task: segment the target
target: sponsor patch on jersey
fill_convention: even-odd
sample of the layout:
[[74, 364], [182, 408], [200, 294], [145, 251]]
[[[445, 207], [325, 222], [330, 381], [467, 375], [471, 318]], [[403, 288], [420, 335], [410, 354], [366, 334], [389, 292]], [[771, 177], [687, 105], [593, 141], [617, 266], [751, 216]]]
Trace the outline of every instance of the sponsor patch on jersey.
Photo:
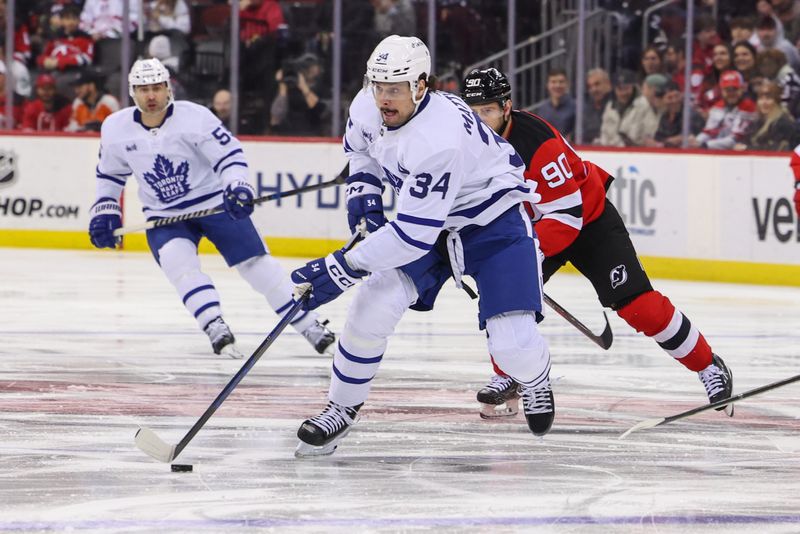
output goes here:
[[17, 167], [17, 157], [14, 151], [0, 149], [0, 188], [12, 186], [11, 185], [16, 182], [18, 176]]
[[153, 168], [154, 173], [147, 172], [143, 174], [143, 179], [151, 186], [161, 203], [169, 203], [185, 196], [189, 193], [190, 187], [188, 178], [189, 166], [188, 161], [181, 162], [177, 167], [167, 158], [160, 154], [156, 156]]
[[615, 289], [620, 286], [624, 284], [628, 279], [627, 271], [624, 265], [619, 265], [610, 271], [610, 280], [612, 289]]

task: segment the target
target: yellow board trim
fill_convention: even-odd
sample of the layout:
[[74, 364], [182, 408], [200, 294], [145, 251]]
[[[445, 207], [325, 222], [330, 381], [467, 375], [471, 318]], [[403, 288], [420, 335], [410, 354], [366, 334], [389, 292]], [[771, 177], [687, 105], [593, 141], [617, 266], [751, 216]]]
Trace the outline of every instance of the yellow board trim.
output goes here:
[[[800, 286], [800, 265], [775, 264], [714, 260], [650, 257], [640, 257], [642, 263], [651, 278], [663, 278], [685, 280], [768, 285]], [[40, 248], [59, 249], [93, 249], [86, 232], [41, 231], [33, 230], [0, 230], [0, 247]], [[272, 254], [276, 256], [303, 257], [310, 258], [323, 256], [345, 244], [343, 240], [329, 239], [291, 238], [272, 237], [265, 240]], [[149, 251], [144, 234], [135, 234], [125, 237], [124, 246], [126, 251]], [[213, 253], [217, 250], [209, 241], [203, 240], [200, 244], [200, 253]], [[569, 264], [565, 269], [571, 272], [578, 272]]]

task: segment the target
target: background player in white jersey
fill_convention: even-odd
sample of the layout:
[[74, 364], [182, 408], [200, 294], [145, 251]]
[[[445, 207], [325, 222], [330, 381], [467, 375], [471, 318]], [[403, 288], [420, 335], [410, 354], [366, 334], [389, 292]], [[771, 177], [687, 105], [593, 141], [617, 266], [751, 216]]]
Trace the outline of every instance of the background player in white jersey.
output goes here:
[[[512, 147], [484, 125], [458, 96], [427, 90], [431, 63], [427, 47], [418, 38], [391, 35], [374, 49], [367, 63], [368, 85], [353, 99], [343, 145], [352, 170], [347, 189], [350, 230], [364, 218], [370, 233], [353, 251], [337, 251], [292, 272], [295, 283], [311, 283], [312, 291], [306, 306], [311, 309], [332, 300], [366, 276], [349, 308], [347, 321], [335, 351], [328, 405], [321, 414], [304, 422], [298, 431], [298, 456], [332, 453], [357, 419], [357, 413], [365, 401], [391, 335], [407, 308], [430, 311], [443, 284], [451, 275], [459, 286], [462, 274], [474, 276], [480, 291], [479, 323], [488, 330], [490, 352], [521, 385], [527, 422], [533, 434], [544, 435], [551, 428], [555, 410], [549, 378], [550, 358], [545, 341], [537, 330], [536, 319], [541, 310], [541, 286], [537, 249], [530, 222], [521, 203], [538, 201], [534, 186], [523, 181], [524, 164]], [[390, 183], [398, 194], [397, 219], [384, 225], [380, 176]]]
[[[128, 176], [133, 174], [139, 182], [139, 197], [148, 220], [179, 215], [224, 204], [224, 213], [158, 227], [147, 231], [148, 244], [161, 269], [177, 291], [185, 306], [209, 337], [214, 352], [241, 358], [233, 335], [223, 320], [219, 296], [211, 279], [201, 271], [197, 246], [202, 237], [208, 238], [226, 259], [255, 290], [264, 296], [278, 315], [291, 306], [293, 287], [278, 262], [271, 256], [250, 218], [254, 190], [248, 182], [248, 168], [240, 143], [208, 109], [190, 102], [173, 100], [168, 71], [157, 59], [137, 60], [129, 73], [129, 91], [136, 105], [116, 112], [104, 121], [101, 132], [101, 148], [97, 170], [97, 200], [91, 210], [90, 237], [94, 247], [115, 248], [119, 242], [112, 232], [121, 226], [120, 198]], [[321, 354], [334, 342], [334, 335], [317, 318], [316, 313], [303, 313], [291, 323]]]

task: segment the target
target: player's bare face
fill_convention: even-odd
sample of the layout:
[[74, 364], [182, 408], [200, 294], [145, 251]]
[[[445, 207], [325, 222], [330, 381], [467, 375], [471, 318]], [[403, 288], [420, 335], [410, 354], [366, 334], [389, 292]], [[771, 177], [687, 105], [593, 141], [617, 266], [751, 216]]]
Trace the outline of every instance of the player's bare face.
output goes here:
[[380, 111], [383, 123], [388, 126], [395, 127], [400, 126], [410, 119], [415, 111], [416, 106], [412, 99], [412, 95], [410, 86], [408, 82], [384, 83], [374, 81], [371, 85], [376, 104]]
[[505, 115], [504, 108], [500, 106], [499, 102], [490, 102], [492, 103], [479, 104], [470, 106], [471, 108], [487, 126], [493, 129], [496, 133], [500, 134], [505, 121]]
[[157, 84], [134, 86], [134, 94], [137, 103], [144, 113], [151, 114], [159, 114], [164, 112], [169, 101], [169, 92], [166, 83], [161, 83]]

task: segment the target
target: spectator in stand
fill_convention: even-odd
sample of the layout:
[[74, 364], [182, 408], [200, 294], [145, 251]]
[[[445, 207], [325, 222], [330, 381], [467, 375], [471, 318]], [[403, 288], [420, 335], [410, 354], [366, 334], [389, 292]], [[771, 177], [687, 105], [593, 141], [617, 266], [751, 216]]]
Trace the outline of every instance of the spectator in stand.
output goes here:
[[[31, 95], [31, 80], [29, 71], [23, 62], [16, 59], [17, 55], [15, 53], [12, 63], [12, 75], [14, 82], [13, 92], [22, 99], [29, 98]], [[3, 46], [0, 46], [0, 58], [5, 57], [5, 50]], [[3, 72], [6, 72], [4, 60], [0, 59], [0, 62], [3, 66]]]
[[711, 73], [705, 77], [703, 84], [703, 89], [698, 104], [698, 108], [703, 117], [707, 119], [708, 111], [721, 97], [719, 89], [719, 82], [722, 72], [734, 69], [733, 60], [733, 50], [731, 46], [726, 43], [720, 43], [714, 46], [713, 52], [712, 63], [713, 64]]
[[[85, 0], [80, 18], [80, 28], [92, 36], [94, 41], [106, 38], [116, 39], [121, 37], [123, 30], [122, 24], [124, 0]], [[129, 0], [129, 22], [128, 33], [136, 30], [138, 26], [139, 0]]]
[[65, 130], [70, 121], [71, 113], [70, 100], [56, 92], [56, 80], [51, 74], [43, 73], [37, 77], [35, 86], [37, 98], [25, 104], [21, 128], [26, 131], [53, 132]]
[[290, 62], [276, 72], [275, 78], [278, 83], [278, 93], [272, 103], [270, 112], [271, 116], [270, 121], [271, 131], [281, 135], [299, 135], [321, 136], [326, 133], [324, 121], [328, 113], [328, 107], [319, 94], [320, 89], [318, 85], [322, 69], [318, 59], [314, 54], [308, 53]]
[[5, 90], [6, 84], [6, 70], [5, 63], [0, 60], [0, 126], [4, 126], [10, 128], [20, 124], [22, 120], [23, 112], [24, 99], [19, 93], [13, 92], [12, 111], [13, 125], [9, 124], [6, 124], [5, 110], [6, 104], [6, 94]]
[[93, 57], [93, 41], [90, 35], [79, 29], [80, 19], [80, 9], [74, 5], [68, 5], [63, 7], [60, 14], [60, 29], [57, 35], [46, 43], [44, 50], [37, 58], [39, 68], [49, 71], [62, 71], [81, 68], [91, 65]]
[[712, 67], [713, 49], [715, 45], [721, 42], [717, 33], [716, 22], [712, 16], [702, 15], [696, 18], [694, 28], [695, 37], [693, 47], [692, 65], [699, 67], [702, 71], [704, 76], [710, 74]]
[[[31, 58], [31, 41], [28, 26], [24, 22], [20, 22], [18, 17], [15, 22], [14, 35], [14, 43], [13, 56], [16, 61], [27, 67], [28, 62]], [[6, 15], [6, 0], [0, 0], [0, 31], [5, 35]], [[21, 1], [17, 0], [16, 4], [18, 10]], [[4, 45], [4, 39], [0, 42]], [[3, 59], [6, 55], [3, 53]]]
[[756, 33], [755, 28], [756, 25], [754, 17], [749, 16], [745, 17], [739, 17], [732, 19], [729, 26], [731, 36], [730, 43], [733, 44], [744, 41], [748, 42], [755, 47], [759, 46], [760, 42]]
[[[677, 148], [682, 146], [683, 108], [683, 97], [682, 88], [672, 80], [666, 84], [664, 96], [664, 112], [661, 116], [657, 130], [651, 142], [645, 146], [664, 148]], [[696, 110], [692, 109], [690, 113], [690, 135], [697, 135], [702, 131], [705, 120]]]
[[756, 65], [756, 61], [757, 51], [753, 45], [746, 41], [734, 44], [733, 51], [733, 62], [736, 69], [742, 76], [747, 84], [746, 91], [750, 96], [756, 94], [751, 84], [757, 76]]
[[731, 70], [723, 73], [720, 80], [722, 99], [714, 105], [711, 109], [703, 131], [698, 136], [689, 138], [689, 146], [696, 148], [732, 149], [736, 143], [743, 142], [755, 118], [755, 103], [745, 94], [746, 88], [746, 83], [740, 72]]
[[280, 27], [285, 27], [286, 23], [278, 0], [240, 0], [240, 39], [246, 48], [250, 48], [258, 42], [276, 33]]
[[649, 111], [649, 105], [646, 99], [640, 95], [637, 84], [636, 75], [633, 71], [623, 70], [615, 75], [614, 86], [615, 98], [607, 104], [603, 114], [599, 144], [606, 146], [640, 146], [643, 141], [643, 118]]
[[81, 131], [99, 131], [102, 123], [106, 117], [120, 108], [119, 104], [116, 98], [104, 92], [101, 82], [102, 78], [97, 74], [86, 69], [75, 82], [76, 90], [76, 97], [72, 105], [71, 116], [66, 131], [76, 132]]
[[150, 41], [148, 45], [148, 57], [159, 59], [170, 74], [170, 82], [174, 100], [183, 100], [187, 98], [185, 89], [182, 83], [176, 76], [179, 70], [180, 64], [180, 59], [172, 54], [172, 50], [170, 38], [165, 35], [156, 35]]
[[774, 49], [759, 52], [757, 56], [757, 70], [764, 80], [770, 81], [776, 83], [781, 91], [781, 101], [784, 108], [794, 117], [800, 117], [800, 76], [787, 64], [785, 56], [780, 50]]
[[644, 80], [648, 75], [664, 72], [664, 66], [662, 54], [658, 47], [654, 45], [648, 45], [641, 54], [640, 66], [641, 72], [640, 70], [641, 79]]
[[770, 0], [773, 13], [782, 25], [784, 33], [784, 37], [795, 46], [800, 42], [800, 0]]
[[416, 14], [413, 6], [410, 0], [369, 0], [374, 9], [374, 29], [377, 35], [377, 40], [380, 40], [391, 35], [416, 35]]
[[559, 68], [554, 68], [548, 73], [546, 87], [548, 98], [540, 107], [536, 109], [536, 114], [550, 123], [568, 139], [572, 140], [574, 134], [576, 113], [576, 107], [574, 99], [569, 94], [570, 88], [566, 70]]
[[212, 112], [223, 124], [227, 129], [231, 130], [231, 124], [232, 96], [229, 90], [225, 89], [220, 89], [214, 94], [210, 108]]
[[737, 143], [733, 149], [740, 150], [785, 151], [790, 149], [795, 136], [795, 120], [781, 107], [781, 91], [777, 84], [769, 81], [765, 81], [759, 86], [757, 103], [758, 116], [750, 131], [749, 138], [743, 143]]
[[584, 108], [583, 142], [587, 144], [594, 144], [599, 142], [603, 114], [606, 107], [612, 98], [612, 88], [610, 78], [607, 72], [600, 68], [590, 69], [586, 76], [587, 94], [586, 104]]
[[[685, 88], [685, 76], [684, 74], [686, 62], [685, 57], [685, 42], [682, 40], [677, 40], [669, 43], [664, 55], [665, 72], [673, 77], [672, 78], [681, 88]], [[695, 103], [699, 101], [703, 86], [703, 80], [705, 79], [704, 66], [693, 65], [691, 69], [690, 78], [690, 92], [692, 100]]]
[[648, 103], [647, 112], [642, 115], [642, 139], [641, 144], [645, 146], [650, 146], [658, 127], [661, 116], [664, 111], [664, 103], [663, 98], [665, 94], [667, 84], [669, 80], [664, 74], [656, 73], [648, 76], [644, 81], [642, 85], [642, 95]]
[[790, 66], [796, 71], [800, 70], [800, 54], [797, 47], [779, 34], [778, 23], [774, 17], [770, 16], [765, 16], [758, 20], [756, 31], [759, 37], [760, 43], [759, 51], [771, 49], [778, 49], [784, 53]]
[[145, 28], [151, 33], [174, 32], [186, 35], [191, 34], [191, 19], [189, 9], [185, 0], [151, 0], [145, 3], [146, 24]]

